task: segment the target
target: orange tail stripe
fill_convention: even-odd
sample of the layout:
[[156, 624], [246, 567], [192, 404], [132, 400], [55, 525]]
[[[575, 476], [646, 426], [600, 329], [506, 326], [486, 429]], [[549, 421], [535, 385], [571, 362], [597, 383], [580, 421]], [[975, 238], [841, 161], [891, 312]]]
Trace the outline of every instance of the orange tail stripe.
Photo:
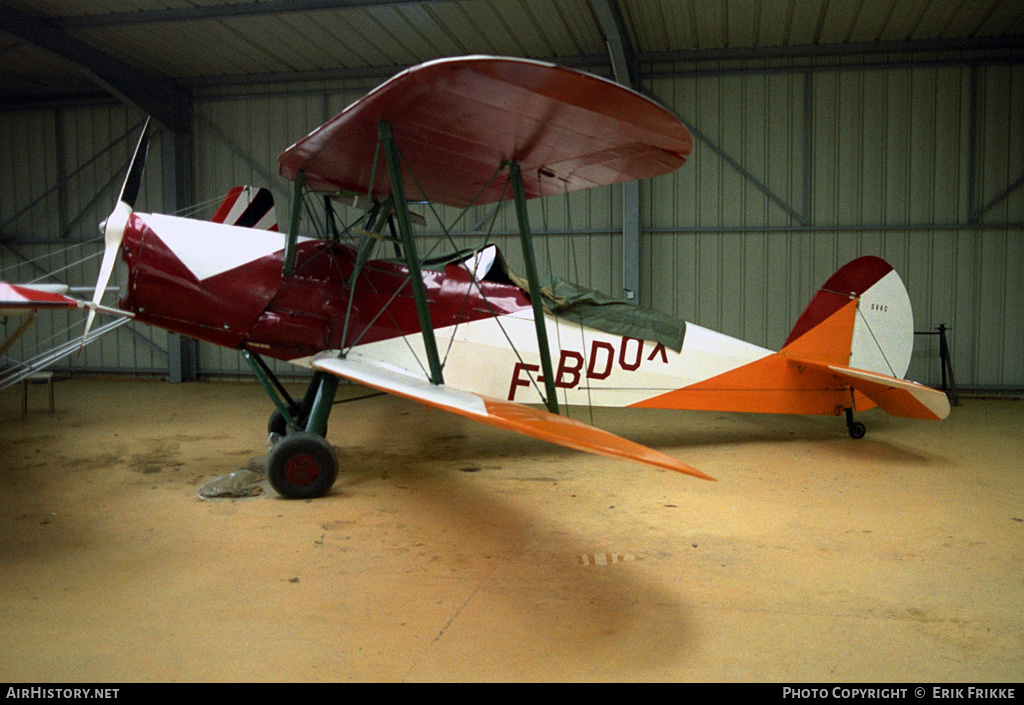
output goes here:
[[633, 405], [637, 407], [771, 413], [833, 415], [852, 403], [850, 388], [838, 375], [791, 362], [789, 355], [824, 364], [846, 364], [850, 357], [853, 326], [857, 303], [855, 298], [844, 305], [815, 327], [802, 335], [782, 351], [695, 384], [651, 398]]
[[767, 413], [833, 415], [844, 406], [849, 406], [851, 398], [848, 385], [844, 384], [837, 375], [796, 365], [779, 352], [702, 382], [657, 396], [632, 405], [636, 407]]
[[828, 364], [847, 365], [850, 359], [854, 326], [857, 308], [858, 299], [851, 299], [842, 307], [819, 324], [783, 348], [781, 354], [795, 356]]

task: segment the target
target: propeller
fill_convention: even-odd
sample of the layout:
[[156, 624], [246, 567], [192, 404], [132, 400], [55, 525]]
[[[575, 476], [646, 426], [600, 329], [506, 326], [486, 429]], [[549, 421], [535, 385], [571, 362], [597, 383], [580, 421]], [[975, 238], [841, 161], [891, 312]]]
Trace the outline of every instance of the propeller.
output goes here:
[[104, 238], [104, 253], [82, 340], [83, 346], [93, 323], [96, 312], [110, 278], [124, 235], [126, 226], [133, 211], [134, 205], [140, 191], [150, 137], [149, 133], [150, 119], [147, 118], [133, 156], [118, 200], [112, 212], [100, 225]]

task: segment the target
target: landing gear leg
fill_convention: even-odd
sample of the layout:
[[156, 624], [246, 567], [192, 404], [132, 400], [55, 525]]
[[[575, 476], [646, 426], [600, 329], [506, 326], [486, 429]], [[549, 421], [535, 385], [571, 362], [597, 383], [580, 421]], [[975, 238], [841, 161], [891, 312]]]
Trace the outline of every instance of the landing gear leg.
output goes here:
[[330, 490], [337, 476], [337, 458], [333, 448], [325, 439], [327, 424], [338, 385], [338, 379], [332, 375], [318, 371], [314, 373], [302, 402], [292, 400], [261, 359], [249, 351], [243, 351], [243, 356], [249, 363], [260, 382], [276, 406], [267, 425], [273, 445], [267, 460], [267, 475], [271, 485], [278, 493], [287, 498], [305, 499], [322, 496]]
[[[316, 376], [314, 376], [302, 400], [297, 402], [288, 397], [284, 400], [288, 416], [287, 418], [281, 408], [275, 408], [268, 421], [268, 434], [271, 434], [271, 439], [278, 439], [290, 432], [306, 429], [319, 388]], [[282, 396], [287, 393], [278, 383]], [[271, 443], [276, 443], [276, 440], [271, 440]], [[272, 397], [276, 403], [278, 401]], [[276, 438], [273, 434], [277, 434]]]
[[853, 417], [853, 408], [847, 408], [845, 409], [848, 432], [851, 438], [855, 439], [859, 439], [863, 438], [866, 432], [866, 426], [861, 422], [855, 421]]

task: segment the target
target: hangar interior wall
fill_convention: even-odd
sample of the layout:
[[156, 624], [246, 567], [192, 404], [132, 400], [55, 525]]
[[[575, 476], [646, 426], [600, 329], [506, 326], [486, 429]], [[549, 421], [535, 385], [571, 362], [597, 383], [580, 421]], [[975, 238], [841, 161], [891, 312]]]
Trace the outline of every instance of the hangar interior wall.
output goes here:
[[[818, 286], [843, 263], [864, 253], [885, 257], [898, 269], [911, 294], [918, 332], [948, 326], [957, 383], [964, 389], [1024, 390], [1024, 65], [894, 62], [799, 69], [782, 65], [741, 63], [712, 69], [681, 64], [652, 66], [646, 88], [693, 127], [695, 147], [689, 163], [676, 173], [644, 184], [641, 190], [641, 304], [776, 349]], [[72, 286], [92, 287], [102, 246], [96, 229], [115, 201], [142, 117], [121, 105], [101, 105], [0, 113], [0, 267], [6, 281], [35, 281], [48, 272]], [[370, 84], [329, 84], [250, 87], [197, 94], [193, 108], [193, 177], [198, 217], [209, 217], [230, 186], [245, 184], [270, 186], [277, 200], [279, 222], [286, 223], [290, 185], [276, 175], [276, 154], [363, 94]], [[621, 187], [531, 201], [532, 222], [542, 269], [609, 293], [621, 292], [623, 271]], [[166, 333], [131, 323], [55, 367], [74, 372], [167, 375]], [[428, 226], [424, 250], [498, 242], [514, 267], [520, 263], [512, 208], [474, 207], [460, 217], [448, 208], [439, 211], [453, 237], [440, 237], [437, 226]], [[60, 313], [43, 317], [9, 355], [22, 359], [81, 329], [80, 315]], [[245, 375], [249, 370], [236, 352], [202, 344], [198, 370], [205, 376]], [[919, 336], [908, 377], [936, 386], [941, 381], [936, 337]], [[138, 209], [162, 211], [160, 140], [153, 141]], [[3, 335], [17, 322], [5, 321]]]

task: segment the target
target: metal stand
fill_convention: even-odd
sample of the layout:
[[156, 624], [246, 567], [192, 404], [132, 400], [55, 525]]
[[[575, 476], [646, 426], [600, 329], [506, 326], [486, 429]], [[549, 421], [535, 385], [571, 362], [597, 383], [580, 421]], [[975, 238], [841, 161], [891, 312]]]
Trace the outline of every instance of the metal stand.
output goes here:
[[22, 406], [22, 418], [28, 414], [28, 388], [30, 384], [48, 384], [48, 390], [49, 412], [52, 416], [55, 412], [54, 381], [54, 376], [52, 372], [41, 372], [31, 374], [22, 380], [23, 387]]
[[949, 330], [944, 324], [939, 324], [936, 331], [915, 332], [915, 335], [939, 335], [940, 359], [942, 381], [941, 390], [946, 393], [952, 406], [958, 406], [958, 396], [949, 348], [946, 336], [946, 331]]

